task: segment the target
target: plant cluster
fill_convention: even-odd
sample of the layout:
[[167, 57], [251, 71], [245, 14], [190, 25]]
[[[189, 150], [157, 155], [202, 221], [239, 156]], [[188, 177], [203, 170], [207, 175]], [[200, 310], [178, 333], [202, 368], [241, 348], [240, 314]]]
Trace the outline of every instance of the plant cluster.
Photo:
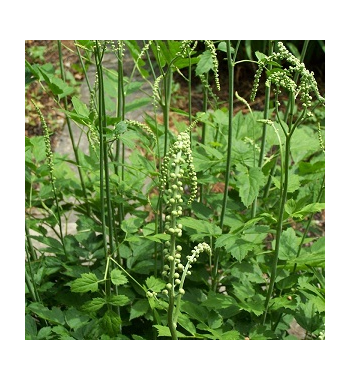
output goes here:
[[[324, 119], [325, 100], [320, 91], [313, 73], [303, 64], [310, 42], [304, 41], [301, 52], [290, 42], [264, 41], [254, 60], [251, 41], [81, 41], [73, 44], [89, 89], [90, 99], [86, 100], [73, 91], [66, 76], [61, 54], [56, 68], [43, 64], [37, 50], [38, 63], [26, 62], [26, 70], [51, 98], [65, 116], [74, 159], [53, 152], [50, 142], [50, 127], [38, 104], [33, 104], [44, 128], [44, 136], [26, 138], [26, 252], [25, 271], [26, 293], [26, 340], [158, 340], [325, 339], [325, 240], [323, 226], [318, 223], [324, 214], [325, 170]], [[242, 97], [240, 89], [234, 87], [235, 69], [248, 64], [257, 68], [252, 84], [250, 103]], [[179, 73], [183, 80], [181, 86], [188, 86], [188, 104], [185, 111], [176, 107], [174, 91], [174, 73]], [[199, 78], [203, 109], [196, 114], [192, 113], [193, 74]], [[74, 139], [73, 128], [80, 128], [90, 142], [89, 153], [84, 153]], [[264, 94], [260, 110], [252, 110], [251, 106], [262, 86]], [[125, 75], [124, 65], [126, 55], [132, 56], [134, 64], [130, 74]], [[223, 64], [227, 72], [228, 99], [219, 99], [225, 79]], [[133, 119], [132, 112], [148, 105], [142, 121]], [[68, 233], [66, 223], [71, 215], [75, 216], [76, 232]], [[116, 58], [114, 70], [105, 66], [105, 58], [108, 53]], [[243, 105], [244, 112], [233, 110], [234, 97]], [[302, 332], [297, 336], [290, 328], [297, 322]], [[91, 84], [86, 70], [95, 70], [95, 79]], [[137, 92], [141, 94], [129, 102], [127, 97]], [[59, 40], [56, 46], [60, 54], [62, 47]], [[25, 107], [33, 107], [29, 99]]]

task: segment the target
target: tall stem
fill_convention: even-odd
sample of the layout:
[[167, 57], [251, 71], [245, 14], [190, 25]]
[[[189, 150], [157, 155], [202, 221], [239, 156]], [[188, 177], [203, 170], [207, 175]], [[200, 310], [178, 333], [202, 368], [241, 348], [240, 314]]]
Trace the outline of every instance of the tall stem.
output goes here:
[[[203, 112], [206, 113], [208, 105], [208, 90], [207, 85], [209, 72], [205, 74], [205, 80], [206, 78], [205, 84], [203, 87]], [[202, 135], [201, 142], [204, 146], [205, 145], [206, 135], [206, 124], [204, 121], [202, 124]], [[204, 188], [203, 184], [200, 184], [199, 190], [200, 196], [200, 202], [203, 203], [204, 199]]]
[[[233, 109], [234, 87], [234, 67], [233, 63], [235, 60], [240, 41], [237, 42], [236, 48], [234, 52], [234, 56], [231, 58], [231, 47], [230, 40], [226, 41], [227, 54], [228, 70], [229, 76], [228, 80], [229, 92], [229, 112], [228, 135], [228, 142], [226, 164], [225, 181], [225, 185], [222, 206], [221, 214], [220, 219], [220, 228], [223, 229], [224, 221], [226, 210], [229, 184], [231, 169], [232, 144], [233, 134]], [[219, 259], [219, 251], [216, 250], [214, 253], [214, 271], [213, 290], [217, 289], [216, 288], [217, 278]]]
[[[104, 104], [103, 80], [102, 63], [103, 52], [100, 51], [99, 43], [100, 42], [96, 41], [95, 48], [95, 55], [98, 79], [99, 83], [98, 100], [98, 120], [100, 139], [100, 198], [101, 218], [103, 235], [103, 239], [105, 255], [106, 260], [108, 260], [109, 256], [107, 238], [106, 220], [105, 213], [105, 202], [104, 179], [104, 162], [106, 158], [105, 151], [107, 150], [106, 145], [105, 130], [106, 126], [106, 122]], [[105, 291], [107, 296], [109, 296], [111, 291], [111, 282], [109, 276], [105, 284]]]
[[[258, 164], [259, 168], [262, 168], [263, 162], [265, 155], [265, 146], [266, 140], [267, 124], [265, 123], [263, 124], [262, 137], [260, 151], [259, 161]], [[265, 120], [269, 119], [269, 115], [270, 93], [270, 87], [265, 86], [265, 95], [264, 114], [264, 118]], [[270, 40], [268, 43], [268, 56], [271, 56], [273, 52], [273, 41]], [[252, 211], [252, 217], [253, 219], [256, 215], [257, 201], [257, 197], [256, 197], [253, 204]], [[267, 69], [271, 70], [273, 64], [269, 64]]]
[[277, 226], [275, 247], [273, 259], [271, 267], [271, 272], [270, 281], [265, 302], [265, 310], [263, 318], [263, 324], [265, 324], [267, 314], [268, 310], [269, 302], [271, 298], [277, 274], [277, 268], [278, 260], [280, 245], [280, 239], [282, 234], [283, 228], [283, 222], [284, 208], [287, 200], [287, 196], [289, 175], [289, 156], [291, 137], [293, 135], [287, 134], [286, 137], [285, 147], [284, 170], [284, 178], [282, 194], [280, 200], [278, 220]]
[[[82, 172], [79, 158], [78, 149], [75, 143], [69, 116], [66, 116], [66, 121], [73, 150], [79, 177], [81, 183], [83, 194], [85, 200], [86, 210], [88, 214], [89, 216], [90, 214], [90, 206], [88, 200], [85, 183]], [[62, 53], [61, 41], [59, 39], [58, 42], [58, 47], [59, 57], [61, 76], [63, 81], [66, 81], [66, 78], [63, 64]], [[68, 110], [68, 103], [66, 95], [63, 99], [64, 103], [64, 107], [67, 112]]]

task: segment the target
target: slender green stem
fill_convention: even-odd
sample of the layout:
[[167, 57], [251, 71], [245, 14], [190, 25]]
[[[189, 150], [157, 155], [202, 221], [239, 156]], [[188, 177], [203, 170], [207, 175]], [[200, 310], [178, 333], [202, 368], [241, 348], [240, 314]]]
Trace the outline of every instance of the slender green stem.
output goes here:
[[263, 318], [263, 324], [265, 324], [267, 314], [270, 300], [272, 295], [277, 274], [277, 268], [278, 260], [280, 245], [280, 241], [283, 229], [283, 223], [284, 207], [286, 203], [287, 199], [288, 184], [289, 176], [289, 159], [290, 149], [291, 135], [287, 135], [285, 145], [284, 172], [284, 178], [283, 189], [280, 201], [279, 210], [278, 220], [276, 232], [276, 238], [274, 254], [272, 263], [271, 268], [271, 272], [270, 281], [265, 302], [265, 310]]
[[[313, 212], [310, 216], [304, 231], [302, 238], [300, 242], [296, 256], [296, 258], [298, 258], [302, 249], [305, 239], [309, 231], [310, 226], [313, 219], [314, 214]], [[317, 197], [316, 202], [320, 202], [321, 199], [324, 191], [325, 180], [325, 176], [323, 176], [323, 177], [320, 190]], [[296, 270], [297, 266], [296, 262], [293, 268], [292, 274], [294, 274]]]
[[49, 213], [53, 214], [57, 222], [59, 228], [60, 234], [60, 238], [65, 256], [68, 258], [68, 252], [67, 254], [65, 243], [62, 226], [62, 221], [59, 202], [55, 182], [55, 178], [53, 174], [54, 169], [53, 156], [50, 140], [49, 134], [49, 130], [43, 115], [41, 111], [37, 105], [31, 100], [35, 108], [38, 113], [43, 126], [44, 132], [44, 137], [46, 149], [46, 156], [48, 164], [49, 170], [50, 183], [52, 188], [52, 190], [54, 197], [55, 204], [57, 211], [57, 217], [51, 208], [49, 209]]
[[[226, 42], [227, 52], [228, 72], [229, 76], [228, 80], [229, 92], [229, 113], [228, 136], [228, 142], [226, 163], [225, 180], [225, 185], [222, 206], [221, 214], [220, 219], [220, 228], [223, 229], [227, 203], [229, 182], [230, 178], [231, 170], [232, 142], [233, 138], [233, 109], [234, 87], [234, 63], [237, 53], [239, 47], [240, 41], [237, 42], [236, 48], [233, 57], [231, 57], [231, 45], [229, 40]], [[219, 251], [216, 250], [214, 253], [215, 256], [214, 261], [214, 269], [213, 290], [216, 289], [218, 269], [219, 259]]]
[[30, 258], [29, 256], [28, 260], [37, 260], [37, 256], [31, 240], [30, 235], [29, 229], [27, 225], [27, 221], [25, 221], [25, 226], [26, 240], [28, 244], [28, 251]]
[[[85, 200], [86, 210], [88, 215], [92, 214], [91, 213], [90, 206], [88, 200], [86, 188], [85, 183], [82, 172], [79, 158], [78, 149], [75, 143], [71, 125], [70, 118], [66, 115], [66, 121], [73, 150], [79, 177], [82, 188], [83, 194]], [[58, 45], [59, 59], [61, 75], [63, 81], [66, 81], [65, 71], [63, 66], [62, 51], [61, 42], [62, 41], [58, 40]], [[64, 105], [65, 110], [68, 111], [68, 105], [67, 96], [63, 97]]]
[[[208, 90], [207, 85], [209, 73], [206, 73], [205, 76], [206, 82], [204, 86], [203, 84], [203, 112], [205, 113], [207, 112], [208, 104]], [[202, 124], [202, 135], [201, 142], [204, 146], [205, 145], [206, 135], [206, 124], [204, 121]], [[204, 188], [203, 184], [200, 184], [199, 190], [200, 198], [200, 202], [203, 203], [204, 199]]]
[[[263, 162], [265, 155], [266, 134], [267, 130], [267, 125], [265, 122], [262, 127], [262, 134], [260, 152], [259, 160], [258, 164], [259, 168], [262, 168]], [[270, 87], [266, 86], [265, 89], [265, 95], [264, 114], [264, 118], [265, 120], [269, 119], [269, 115], [270, 95]], [[268, 56], [272, 56], [274, 46], [273, 41], [269, 40], [268, 43]], [[256, 217], [257, 201], [257, 197], [256, 197], [253, 204], [252, 211], [252, 218]], [[269, 64], [268, 67], [269, 71], [272, 67], [272, 64]]]
[[[188, 57], [189, 61], [188, 74], [188, 104], [189, 112], [188, 110], [189, 116], [189, 125], [191, 125], [192, 121], [192, 73], [191, 56], [191, 52], [189, 51]], [[190, 138], [192, 138], [192, 133], [190, 130]]]
[[233, 109], [234, 87], [234, 67], [233, 63], [235, 59], [240, 42], [238, 41], [233, 59], [231, 56], [231, 52], [230, 41], [226, 41], [227, 51], [227, 56], [229, 79], [228, 77], [229, 95], [229, 113], [228, 136], [228, 142], [226, 164], [225, 181], [225, 185], [223, 198], [222, 209], [220, 219], [220, 225], [221, 229], [223, 228], [226, 209], [230, 174], [232, 150], [233, 130]]
[[168, 150], [168, 146], [169, 124], [169, 117], [170, 107], [171, 95], [172, 79], [173, 75], [171, 67], [169, 67], [167, 73], [165, 74], [164, 85], [164, 105], [162, 105], [163, 114], [164, 134], [164, 156], [165, 156]]
[[[107, 238], [106, 220], [105, 213], [105, 200], [104, 179], [104, 175], [105, 145], [105, 129], [106, 125], [104, 105], [103, 80], [102, 64], [103, 50], [101, 53], [99, 43], [97, 40], [94, 48], [96, 63], [98, 79], [99, 80], [98, 103], [98, 120], [100, 140], [100, 198], [101, 218], [103, 235], [103, 239], [105, 255], [106, 261], [109, 256]], [[107, 296], [109, 296], [111, 291], [111, 283], [109, 277], [105, 284], [105, 291]]]

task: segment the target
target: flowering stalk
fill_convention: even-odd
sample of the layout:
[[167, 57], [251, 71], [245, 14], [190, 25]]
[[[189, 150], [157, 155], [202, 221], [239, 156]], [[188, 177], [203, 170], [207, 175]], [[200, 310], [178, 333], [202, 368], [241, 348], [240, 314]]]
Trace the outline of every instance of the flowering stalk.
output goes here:
[[[284, 167], [280, 169], [283, 176], [280, 187], [280, 199], [276, 232], [274, 255], [272, 261], [270, 279], [265, 302], [265, 309], [263, 317], [263, 325], [265, 323], [269, 307], [269, 302], [273, 295], [274, 285], [276, 280], [281, 236], [283, 231], [283, 224], [284, 210], [287, 199], [289, 176], [289, 170], [291, 139], [297, 127], [308, 117], [313, 116], [310, 110], [312, 98], [311, 93], [313, 93], [320, 104], [324, 105], [325, 100], [319, 93], [313, 73], [307, 70], [304, 64], [287, 50], [282, 42], [278, 42], [276, 51], [260, 60], [258, 64], [258, 70], [255, 76], [251, 99], [254, 100], [259, 82], [259, 79], [266, 64], [279, 61], [285, 62], [286, 68], [280, 67], [274, 71], [268, 71], [268, 77], [265, 84], [268, 88], [275, 86], [275, 112], [276, 118], [285, 136], [284, 158], [283, 161]], [[282, 91], [282, 88], [286, 90], [289, 96], [289, 101], [285, 119], [287, 125], [285, 126], [281, 119], [279, 112], [280, 103], [278, 98]], [[299, 116], [295, 118], [293, 111], [295, 108], [297, 97], [299, 97], [301, 104]], [[305, 54], [306, 47], [302, 53]], [[300, 77], [300, 81], [297, 81]]]
[[211, 252], [209, 245], [204, 243], [199, 245], [192, 251], [192, 255], [187, 257], [188, 262], [185, 267], [181, 262], [181, 256], [182, 246], [176, 244], [177, 238], [182, 236], [182, 225], [177, 220], [182, 214], [182, 205], [184, 201], [182, 197], [184, 193], [184, 186], [185, 172], [190, 180], [190, 196], [188, 202], [189, 204], [195, 199], [197, 191], [197, 179], [193, 163], [189, 133], [185, 132], [179, 134], [176, 141], [169, 150], [164, 159], [161, 170], [161, 186], [166, 198], [166, 207], [165, 232], [170, 235], [170, 240], [165, 243], [165, 248], [163, 252], [167, 263], [164, 265], [162, 275], [168, 277], [168, 282], [163, 292], [169, 298], [168, 315], [168, 325], [171, 333], [172, 339], [177, 340], [176, 328], [178, 316], [180, 311], [180, 303], [182, 295], [185, 293], [184, 288], [185, 277], [190, 274], [190, 270], [192, 263], [196, 261], [200, 252], [206, 251]]
[[39, 115], [42, 125], [44, 133], [44, 138], [46, 150], [46, 156], [49, 169], [50, 182], [54, 196], [57, 212], [57, 218], [55, 214], [55, 217], [59, 226], [60, 234], [60, 238], [65, 255], [67, 256], [62, 226], [61, 216], [58, 198], [57, 193], [56, 185], [55, 183], [56, 179], [53, 173], [54, 169], [53, 159], [53, 155], [51, 147], [50, 136], [50, 132], [47, 125], [42, 113], [38, 106], [31, 100], [36, 110]]

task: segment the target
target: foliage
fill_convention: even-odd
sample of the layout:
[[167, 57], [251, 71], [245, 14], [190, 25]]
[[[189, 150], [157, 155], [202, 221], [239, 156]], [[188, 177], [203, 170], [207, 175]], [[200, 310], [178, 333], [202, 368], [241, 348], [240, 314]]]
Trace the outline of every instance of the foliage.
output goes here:
[[[305, 339], [325, 338], [325, 237], [315, 218], [325, 210], [324, 102], [313, 75], [302, 62], [307, 50], [307, 41], [298, 57], [281, 42], [266, 41], [265, 51], [256, 52], [257, 61], [253, 61], [252, 43], [236, 41], [185, 41], [75, 41], [83, 73], [88, 65], [96, 68], [95, 83], [88, 83], [91, 102], [85, 102], [76, 95], [72, 96], [73, 89], [65, 78], [63, 66], [49, 67], [41, 62], [42, 50], [32, 51], [40, 62], [26, 65], [34, 82], [38, 80], [66, 116], [69, 129], [71, 120], [89, 137], [90, 153], [83, 153], [71, 135], [74, 160], [51, 151], [48, 126], [35, 105], [45, 128], [45, 135], [25, 139], [26, 245], [25, 277], [26, 285], [25, 325], [27, 340], [186, 340], [274, 340], [297, 339], [290, 331], [292, 321], [300, 324]], [[260, 110], [252, 110], [250, 104], [234, 88], [234, 72], [237, 65], [255, 65], [257, 72], [252, 90], [253, 100], [264, 72], [266, 76], [264, 101]], [[173, 107], [174, 73], [180, 73], [188, 84], [190, 94], [194, 74], [201, 82], [203, 109], [193, 116], [190, 97], [186, 111]], [[220, 54], [224, 54], [229, 73], [229, 101], [227, 107], [221, 105], [219, 90], [224, 78]], [[127, 77], [123, 74], [126, 48], [134, 61], [132, 74]], [[145, 112], [142, 122], [125, 117], [146, 105], [154, 112]], [[105, 68], [104, 60], [107, 54], [115, 54], [118, 65], [117, 71]], [[71, 214], [76, 217], [76, 232], [68, 235], [64, 224]], [[152, 89], [129, 104], [127, 96], [148, 86]], [[245, 109], [234, 113], [232, 107], [234, 95]], [[180, 117], [174, 128], [170, 127], [170, 111]], [[238, 61], [243, 46], [247, 50], [247, 60]], [[200, 42], [205, 50], [196, 49]]]

